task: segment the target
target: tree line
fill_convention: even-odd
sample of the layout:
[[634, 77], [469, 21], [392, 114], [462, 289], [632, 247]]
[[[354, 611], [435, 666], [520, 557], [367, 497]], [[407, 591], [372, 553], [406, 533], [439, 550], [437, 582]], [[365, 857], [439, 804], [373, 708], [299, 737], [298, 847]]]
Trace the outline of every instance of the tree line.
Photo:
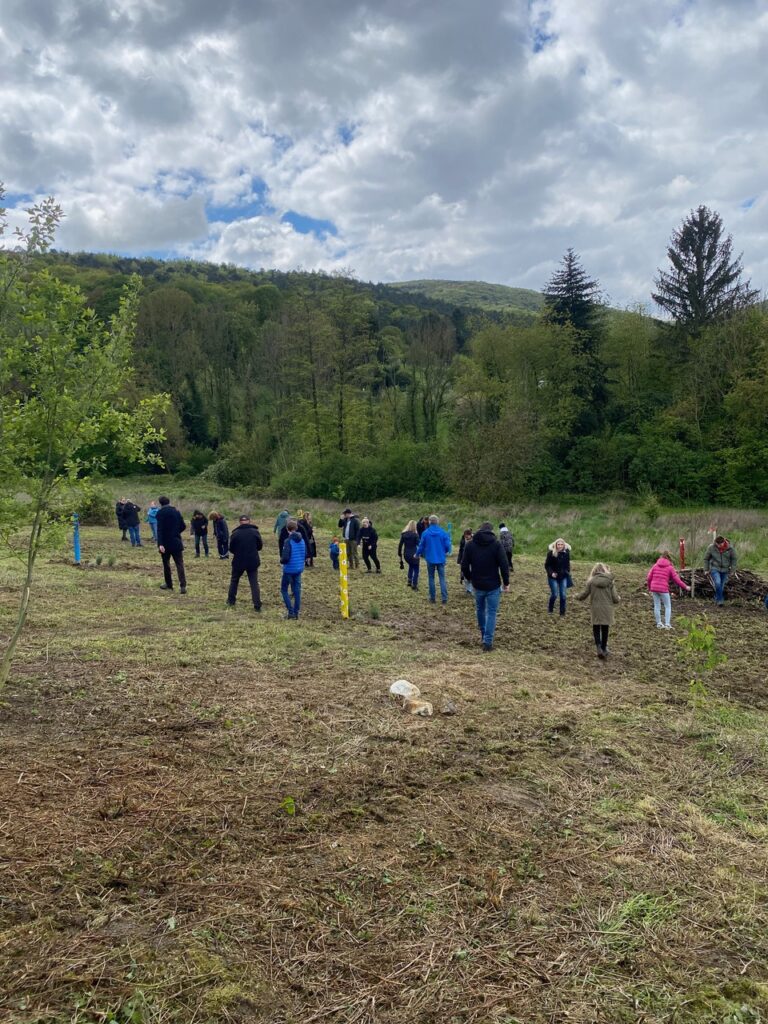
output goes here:
[[[512, 500], [552, 494], [600, 495], [612, 490], [650, 490], [667, 500], [752, 504], [768, 499], [768, 313], [744, 275], [718, 213], [701, 206], [673, 234], [651, 298], [663, 315], [654, 318], [644, 309], [610, 310], [577, 254], [570, 249], [545, 288], [542, 312], [470, 309], [340, 274], [256, 272], [184, 261], [166, 262], [50, 252], [43, 258], [53, 274], [81, 288], [99, 317], [106, 321], [117, 310], [121, 291], [131, 272], [143, 278], [134, 346], [136, 396], [166, 391], [173, 397], [159, 454], [170, 471], [204, 474], [221, 485], [262, 487], [317, 497], [369, 500], [389, 495], [420, 497], [445, 494], [480, 500]], [[108, 469], [119, 474], [133, 467], [114, 456]]]

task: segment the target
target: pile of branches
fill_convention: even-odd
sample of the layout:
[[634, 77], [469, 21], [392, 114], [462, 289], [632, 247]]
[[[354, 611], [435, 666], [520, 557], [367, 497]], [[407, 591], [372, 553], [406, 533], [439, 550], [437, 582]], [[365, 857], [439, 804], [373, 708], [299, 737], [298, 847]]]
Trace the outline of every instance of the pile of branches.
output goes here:
[[[749, 601], [758, 600], [762, 601], [768, 593], [768, 583], [752, 572], [745, 570], [737, 570], [729, 576], [725, 591], [726, 600], [732, 600], [737, 599]], [[694, 570], [688, 569], [680, 571], [679, 575], [687, 584], [691, 586], [691, 573], [695, 572], [695, 596], [703, 598], [714, 598], [714, 589], [710, 576], [704, 569], [699, 568]]]

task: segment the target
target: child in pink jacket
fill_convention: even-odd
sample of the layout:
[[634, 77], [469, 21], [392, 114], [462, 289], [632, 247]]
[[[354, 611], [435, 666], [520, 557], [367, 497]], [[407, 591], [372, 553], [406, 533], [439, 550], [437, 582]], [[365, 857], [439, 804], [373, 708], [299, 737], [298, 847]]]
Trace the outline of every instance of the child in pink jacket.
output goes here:
[[[657, 628], [671, 629], [671, 599], [669, 591], [670, 582], [674, 581], [678, 586], [690, 592], [690, 587], [686, 585], [677, 573], [671, 560], [671, 556], [668, 551], [664, 551], [648, 573], [647, 580], [648, 588], [652, 595], [654, 615]], [[663, 626], [661, 620], [661, 603], [664, 605], [665, 621]]]

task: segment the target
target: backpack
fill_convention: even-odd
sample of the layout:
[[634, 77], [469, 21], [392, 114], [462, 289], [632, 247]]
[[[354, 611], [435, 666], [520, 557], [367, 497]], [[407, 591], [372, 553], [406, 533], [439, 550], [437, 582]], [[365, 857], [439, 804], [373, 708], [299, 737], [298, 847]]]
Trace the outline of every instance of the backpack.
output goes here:
[[514, 537], [510, 531], [503, 531], [500, 535], [500, 539], [502, 546], [507, 554], [510, 555], [513, 553], [515, 545]]

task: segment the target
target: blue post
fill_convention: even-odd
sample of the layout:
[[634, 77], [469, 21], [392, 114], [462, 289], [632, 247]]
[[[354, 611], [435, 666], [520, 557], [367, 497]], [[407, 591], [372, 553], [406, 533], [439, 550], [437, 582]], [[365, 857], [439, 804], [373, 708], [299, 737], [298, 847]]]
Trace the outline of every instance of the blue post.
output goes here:
[[79, 517], [78, 513], [73, 513], [73, 536], [74, 558], [74, 563], [78, 566], [81, 562], [80, 534], [79, 531]]
[[446, 525], [447, 532], [452, 542], [452, 522], [449, 521]]

